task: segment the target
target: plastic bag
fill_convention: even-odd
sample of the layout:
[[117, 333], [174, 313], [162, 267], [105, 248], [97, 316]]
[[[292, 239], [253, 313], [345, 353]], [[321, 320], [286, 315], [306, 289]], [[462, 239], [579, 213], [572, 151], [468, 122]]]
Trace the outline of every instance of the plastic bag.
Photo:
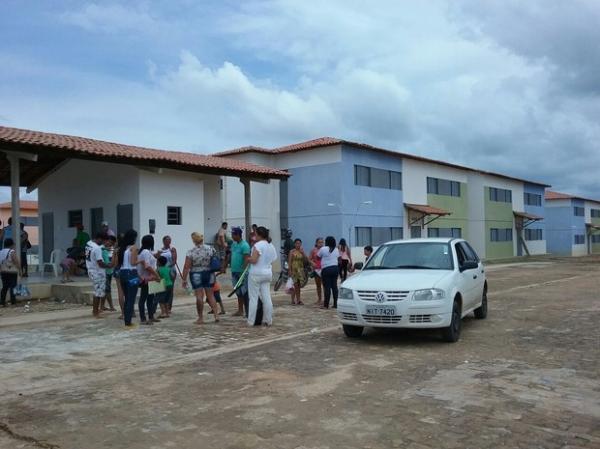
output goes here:
[[290, 276], [287, 280], [285, 287], [285, 291], [286, 293], [291, 295], [294, 291], [294, 286], [293, 281], [291, 277]]
[[15, 296], [23, 298], [29, 298], [31, 297], [31, 293], [27, 286], [23, 284], [18, 284], [13, 290]]

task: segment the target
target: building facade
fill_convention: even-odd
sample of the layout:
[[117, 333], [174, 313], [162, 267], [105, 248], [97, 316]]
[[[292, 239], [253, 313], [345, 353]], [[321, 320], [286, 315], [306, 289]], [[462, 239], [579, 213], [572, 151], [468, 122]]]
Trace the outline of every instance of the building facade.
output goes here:
[[[305, 248], [311, 247], [315, 238], [330, 235], [345, 239], [353, 249], [355, 255], [362, 254], [360, 248], [366, 245], [376, 246], [392, 239], [454, 236], [468, 239], [481, 256], [487, 259], [546, 253], [546, 239], [544, 229], [544, 192], [546, 185], [451, 164], [332, 138], [322, 138], [316, 140], [274, 149], [249, 147], [216, 154], [221, 157], [233, 158], [289, 171], [291, 176], [287, 181], [277, 182], [253, 191], [253, 221], [269, 226], [273, 229], [290, 228], [304, 243]], [[224, 184], [225, 217], [234, 223], [240, 214], [240, 189], [235, 180], [227, 178]]]
[[546, 191], [546, 227], [548, 235], [548, 252], [558, 255], [577, 256], [600, 253], [600, 201], [591, 200], [559, 192]]

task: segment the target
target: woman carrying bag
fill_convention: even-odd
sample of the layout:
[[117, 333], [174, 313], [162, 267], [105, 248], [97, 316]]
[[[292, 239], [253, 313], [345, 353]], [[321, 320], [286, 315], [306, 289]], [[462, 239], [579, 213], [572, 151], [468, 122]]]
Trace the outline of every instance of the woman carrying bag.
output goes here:
[[11, 237], [4, 240], [4, 248], [0, 252], [0, 274], [2, 282], [2, 288], [0, 294], [0, 304], [2, 307], [6, 307], [6, 295], [10, 290], [10, 300], [12, 305], [16, 305], [16, 298], [14, 290], [18, 282], [18, 278], [21, 274], [20, 263], [19, 259], [15, 251], [15, 243]]

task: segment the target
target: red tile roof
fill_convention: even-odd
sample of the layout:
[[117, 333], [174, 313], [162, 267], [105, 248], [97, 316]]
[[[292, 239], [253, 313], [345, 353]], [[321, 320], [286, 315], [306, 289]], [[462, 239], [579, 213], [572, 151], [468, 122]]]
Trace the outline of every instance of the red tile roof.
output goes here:
[[135, 165], [142, 165], [211, 174], [245, 177], [270, 178], [285, 178], [289, 176], [288, 172], [236, 160], [185, 152], [160, 150], [103, 141], [81, 137], [43, 132], [0, 126], [0, 147], [6, 150], [22, 151], [39, 154], [44, 157], [63, 159], [70, 158], [86, 159]]
[[598, 200], [591, 199], [573, 195], [554, 191], [546, 190], [545, 195], [545, 199], [550, 201], [554, 200], [569, 199], [576, 199], [585, 201], [589, 201], [597, 203], [600, 203], [600, 201]]
[[447, 211], [427, 205], [423, 205], [411, 204], [405, 203], [405, 208], [413, 210], [428, 215], [435, 215], [442, 216], [451, 215], [451, 212]]
[[464, 166], [437, 160], [414, 155], [376, 147], [368, 144], [355, 142], [337, 138], [329, 137], [322, 137], [316, 139], [272, 149], [249, 147], [240, 148], [233, 150], [216, 153], [213, 155], [220, 157], [252, 152], [266, 154], [279, 154], [291, 152], [295, 152], [317, 148], [343, 144], [356, 148], [368, 150], [403, 158], [441, 165], [459, 169], [497, 177], [549, 187], [549, 185], [535, 181], [526, 180], [493, 172], [486, 171]]
[[[24, 200], [20, 199], [20, 209], [23, 210], [38, 210], [38, 201]], [[0, 209], [9, 209], [13, 206], [11, 202], [6, 202], [4, 203], [0, 203]]]

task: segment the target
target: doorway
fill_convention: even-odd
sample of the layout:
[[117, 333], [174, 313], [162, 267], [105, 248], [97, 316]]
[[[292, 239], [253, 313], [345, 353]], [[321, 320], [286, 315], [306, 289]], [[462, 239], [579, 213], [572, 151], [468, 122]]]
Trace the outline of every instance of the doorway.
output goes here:
[[420, 225], [416, 225], [418, 226], [411, 226], [411, 238], [421, 238], [422, 236], [422, 229]]
[[[41, 258], [39, 261], [40, 265], [47, 261], [50, 261], [50, 256], [54, 248], [54, 219], [53, 212], [42, 213], [42, 251]], [[40, 257], [39, 253], [37, 257]]]

